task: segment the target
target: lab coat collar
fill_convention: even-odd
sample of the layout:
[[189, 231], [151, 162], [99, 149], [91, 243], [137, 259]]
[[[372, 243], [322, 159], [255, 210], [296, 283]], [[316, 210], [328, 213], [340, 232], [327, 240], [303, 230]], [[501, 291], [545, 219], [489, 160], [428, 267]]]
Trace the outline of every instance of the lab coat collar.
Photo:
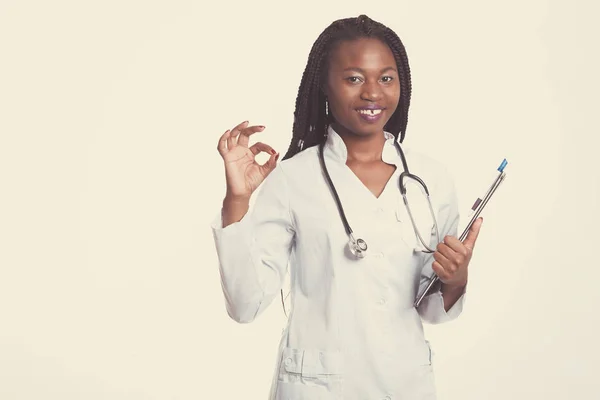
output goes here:
[[[344, 141], [336, 131], [330, 125], [327, 130], [327, 137], [325, 145], [326, 152], [328, 152], [336, 160], [345, 164], [347, 160], [347, 148]], [[401, 158], [396, 147], [394, 145], [395, 138], [394, 135], [386, 131], [384, 131], [385, 140], [382, 155], [382, 160], [389, 164], [400, 166], [401, 164]]]

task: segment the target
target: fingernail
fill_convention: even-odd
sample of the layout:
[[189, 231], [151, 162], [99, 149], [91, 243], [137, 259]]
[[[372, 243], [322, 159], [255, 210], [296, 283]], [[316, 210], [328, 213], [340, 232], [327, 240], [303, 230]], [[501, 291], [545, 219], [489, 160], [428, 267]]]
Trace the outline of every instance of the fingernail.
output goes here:
[[266, 127], [264, 126], [259, 126], [259, 128], [263, 129]]

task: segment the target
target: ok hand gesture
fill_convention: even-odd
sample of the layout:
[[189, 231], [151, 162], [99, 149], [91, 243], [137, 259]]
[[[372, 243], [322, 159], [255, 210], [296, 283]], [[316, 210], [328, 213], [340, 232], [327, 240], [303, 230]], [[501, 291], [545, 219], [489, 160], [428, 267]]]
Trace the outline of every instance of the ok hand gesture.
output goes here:
[[[251, 195], [271, 172], [275, 169], [279, 155], [273, 148], [266, 144], [258, 142], [248, 148], [249, 136], [257, 132], [261, 132], [266, 128], [263, 126], [249, 126], [248, 121], [244, 121], [231, 130], [227, 130], [219, 139], [218, 150], [224, 161], [225, 165], [227, 192], [227, 197], [233, 199], [249, 199]], [[262, 152], [270, 154], [270, 158], [262, 166], [256, 162], [255, 157]]]

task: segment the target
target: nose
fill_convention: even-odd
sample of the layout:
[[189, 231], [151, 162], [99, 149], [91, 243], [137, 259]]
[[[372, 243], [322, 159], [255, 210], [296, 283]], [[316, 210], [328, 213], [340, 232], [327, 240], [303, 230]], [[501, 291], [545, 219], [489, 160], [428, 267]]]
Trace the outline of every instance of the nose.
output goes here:
[[380, 85], [376, 82], [366, 82], [362, 86], [361, 99], [367, 101], [378, 101], [382, 96], [382, 91]]

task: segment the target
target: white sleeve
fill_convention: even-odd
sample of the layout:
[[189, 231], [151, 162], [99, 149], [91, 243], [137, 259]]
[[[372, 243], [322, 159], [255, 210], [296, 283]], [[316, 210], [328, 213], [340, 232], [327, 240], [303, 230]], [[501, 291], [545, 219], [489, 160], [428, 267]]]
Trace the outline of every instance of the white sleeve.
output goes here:
[[[439, 205], [436, 215], [441, 242], [446, 235], [457, 236], [457, 231], [459, 219], [458, 204], [455, 188], [452, 179], [449, 175], [444, 174], [441, 186], [437, 193], [431, 193], [432, 199], [436, 196], [441, 196], [445, 201]], [[437, 283], [437, 289], [423, 299], [417, 310], [422, 319], [426, 322], [432, 324], [437, 324], [447, 322], [456, 319], [462, 312], [465, 300], [466, 287], [461, 296], [448, 311], [445, 310], [443, 297], [440, 288], [440, 282]], [[434, 274], [433, 270], [431, 266], [434, 260], [433, 254], [427, 254], [425, 257], [419, 284], [419, 293], [421, 293], [429, 283], [429, 277]]]
[[215, 218], [211, 226], [218, 256], [222, 289], [225, 297], [226, 308], [230, 317], [239, 323], [247, 323], [252, 321], [266, 309], [281, 289], [288, 266], [288, 262], [295, 233], [292, 221], [289, 203], [290, 199], [286, 180], [280, 164], [268, 176], [256, 193], [256, 200], [251, 208], [241, 221], [229, 225], [223, 229], [221, 215]]

